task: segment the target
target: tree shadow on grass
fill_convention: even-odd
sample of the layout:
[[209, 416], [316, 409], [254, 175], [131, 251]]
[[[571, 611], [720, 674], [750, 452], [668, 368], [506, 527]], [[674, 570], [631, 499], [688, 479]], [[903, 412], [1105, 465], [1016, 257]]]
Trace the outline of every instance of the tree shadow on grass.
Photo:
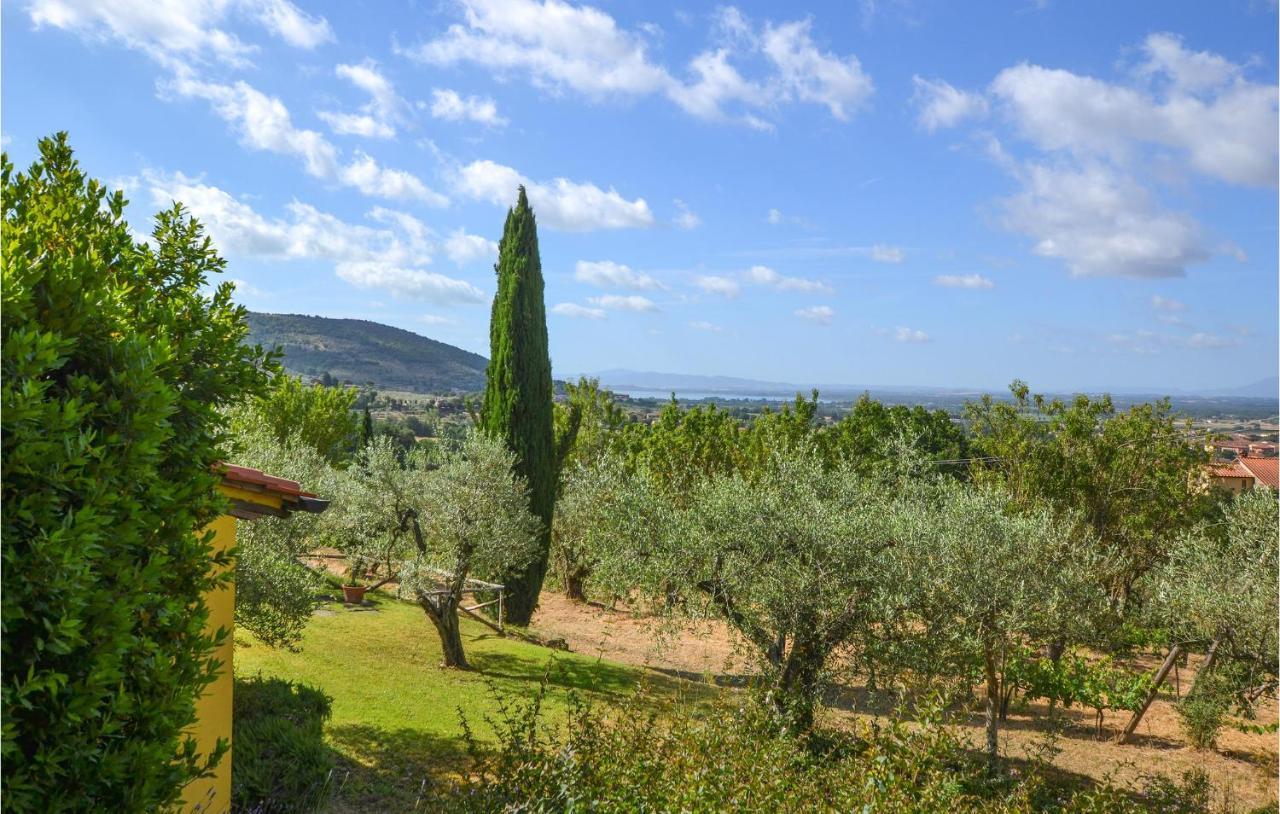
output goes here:
[[327, 737], [339, 756], [330, 798], [330, 811], [361, 812], [414, 811], [420, 797], [426, 798], [425, 791], [455, 781], [468, 765], [469, 761], [464, 740], [459, 736], [442, 736], [410, 728], [388, 729], [364, 724], [349, 724], [328, 727]]

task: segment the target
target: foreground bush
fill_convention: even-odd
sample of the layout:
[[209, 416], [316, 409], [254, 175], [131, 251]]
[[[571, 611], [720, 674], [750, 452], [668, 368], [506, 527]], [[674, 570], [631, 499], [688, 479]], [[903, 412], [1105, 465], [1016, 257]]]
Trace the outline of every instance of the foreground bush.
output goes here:
[[279, 679], [258, 677], [236, 681], [234, 701], [235, 752], [232, 767], [232, 802], [234, 811], [262, 814], [300, 814], [315, 810], [326, 792], [329, 775], [334, 763], [333, 754], [323, 741], [323, 726], [331, 713], [331, 699], [318, 689]]
[[437, 794], [433, 810], [464, 812], [757, 812], [1016, 812], [1061, 811], [1095, 814], [1106, 812], [1194, 812], [1207, 810], [1211, 793], [1205, 777], [1188, 777], [1180, 784], [1160, 778], [1139, 789], [1098, 788], [1085, 790], [1056, 787], [1047, 782], [1037, 764], [1007, 776], [990, 774], [981, 761], [927, 710], [915, 723], [893, 720], [877, 725], [857, 724], [853, 731], [818, 729], [802, 739], [779, 735], [770, 722], [773, 714], [752, 700], [743, 707], [655, 709], [642, 698], [608, 714], [573, 701], [565, 727], [556, 730], [543, 725], [539, 697], [524, 705], [508, 705], [499, 698], [500, 718], [493, 722], [502, 745], [490, 753], [479, 748], [464, 725], [476, 767], [461, 783]]
[[3, 157], [3, 324], [2, 328], [3, 540], [3, 794], [5, 811], [155, 811], [173, 802], [185, 784], [214, 765], [220, 754], [200, 755], [189, 733], [196, 699], [220, 667], [211, 656], [218, 637], [207, 635], [203, 594], [220, 584], [217, 567], [229, 565], [200, 530], [224, 508], [211, 466], [224, 456], [228, 440], [222, 408], [267, 386], [261, 348], [245, 347], [244, 309], [233, 305], [227, 282], [210, 293], [205, 287], [224, 266], [197, 224], [176, 207], [159, 215], [149, 244], [136, 242], [124, 217], [125, 199], [84, 176], [63, 136], [40, 141], [40, 158], [23, 174]]

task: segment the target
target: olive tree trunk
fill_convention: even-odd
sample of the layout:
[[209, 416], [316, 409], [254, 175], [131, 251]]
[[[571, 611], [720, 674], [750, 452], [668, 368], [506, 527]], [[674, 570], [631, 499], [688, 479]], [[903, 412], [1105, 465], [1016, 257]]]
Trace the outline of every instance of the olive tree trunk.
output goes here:
[[988, 643], [984, 648], [984, 659], [986, 686], [985, 709], [986, 739], [986, 751], [989, 771], [994, 773], [998, 767], [998, 730], [1000, 690], [995, 648]]
[[461, 596], [451, 591], [447, 593], [429, 594], [425, 593], [419, 594], [419, 603], [435, 627], [440, 637], [442, 652], [441, 667], [465, 670], [472, 669], [466, 659], [461, 639], [458, 612]]

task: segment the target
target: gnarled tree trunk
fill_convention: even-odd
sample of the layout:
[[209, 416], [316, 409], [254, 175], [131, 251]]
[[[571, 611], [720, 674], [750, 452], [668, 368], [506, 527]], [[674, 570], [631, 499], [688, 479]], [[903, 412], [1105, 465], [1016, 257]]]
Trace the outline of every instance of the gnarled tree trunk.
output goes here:
[[419, 595], [419, 603], [435, 627], [440, 637], [442, 650], [442, 667], [466, 670], [472, 669], [466, 659], [460, 635], [460, 629], [457, 610], [461, 597], [452, 593], [428, 594], [424, 593]]

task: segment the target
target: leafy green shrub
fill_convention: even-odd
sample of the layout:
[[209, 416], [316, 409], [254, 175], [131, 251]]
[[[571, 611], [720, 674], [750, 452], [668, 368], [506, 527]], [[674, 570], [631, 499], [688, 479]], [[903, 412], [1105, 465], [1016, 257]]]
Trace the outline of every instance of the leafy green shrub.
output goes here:
[[3, 308], [0, 397], [3, 446], [3, 692], [2, 791], [6, 811], [152, 811], [173, 803], [186, 783], [215, 765], [222, 752], [202, 756], [189, 734], [196, 698], [221, 667], [211, 656], [220, 637], [204, 632], [208, 612], [201, 595], [222, 583], [214, 569], [229, 564], [200, 530], [224, 509], [212, 465], [224, 456], [228, 438], [222, 407], [264, 389], [271, 356], [245, 345], [244, 309], [233, 305], [229, 283], [206, 294], [205, 283], [225, 266], [199, 228], [177, 205], [157, 216], [150, 244], [135, 242], [124, 216], [125, 199], [83, 174], [63, 133], [39, 142], [40, 157], [26, 173], [16, 173], [6, 154], [0, 161], [3, 190]]
[[936, 708], [916, 709], [914, 724], [892, 719], [877, 724], [857, 723], [853, 731], [816, 728], [803, 737], [781, 736], [771, 724], [772, 714], [757, 698], [736, 708], [721, 704], [708, 709], [694, 706], [660, 707], [642, 694], [618, 709], [603, 711], [571, 700], [568, 718], [561, 730], [542, 725], [540, 694], [528, 702], [514, 704], [497, 697], [500, 714], [492, 722], [501, 745], [491, 752], [480, 749], [463, 721], [474, 768], [457, 786], [438, 790], [428, 809], [458, 812], [660, 812], [782, 811], [793, 812], [1011, 812], [1060, 811], [1094, 814], [1147, 811], [1190, 812], [1203, 810], [1204, 784], [1172, 782], [1161, 778], [1128, 789], [1104, 784], [1088, 790], [1050, 784], [1037, 763], [1014, 775], [992, 777], [965, 743], [940, 723]]
[[1193, 691], [1176, 705], [1184, 734], [1190, 744], [1196, 748], [1211, 749], [1216, 745], [1217, 735], [1225, 723], [1233, 700], [1227, 684], [1218, 673], [1212, 672], [1198, 677]]
[[236, 681], [234, 700], [235, 751], [232, 766], [232, 810], [279, 814], [314, 811], [324, 796], [335, 756], [323, 741], [323, 724], [331, 715], [331, 699], [320, 690], [280, 679], [258, 677]]

